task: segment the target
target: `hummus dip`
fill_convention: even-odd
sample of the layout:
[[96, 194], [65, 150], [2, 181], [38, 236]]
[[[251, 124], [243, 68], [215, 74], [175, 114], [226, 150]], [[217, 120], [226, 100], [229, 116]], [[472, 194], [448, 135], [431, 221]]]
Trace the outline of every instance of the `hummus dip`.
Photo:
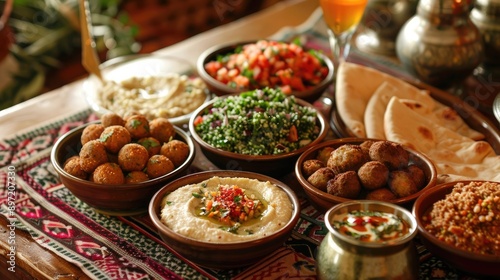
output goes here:
[[255, 179], [241, 178], [214, 177], [199, 183], [184, 186], [166, 195], [162, 202], [161, 221], [173, 231], [190, 238], [206, 242], [228, 243], [239, 242], [258, 239], [269, 235], [284, 227], [292, 217], [293, 205], [286, 192], [268, 181], [264, 182]]
[[119, 82], [105, 81], [98, 100], [101, 106], [119, 115], [124, 116], [134, 113], [142, 114], [151, 120], [159, 117], [172, 118], [182, 116], [192, 112], [205, 102], [207, 98], [206, 89], [206, 84], [198, 77], [193, 78], [175, 73], [171, 73], [161, 76], [133, 77]]

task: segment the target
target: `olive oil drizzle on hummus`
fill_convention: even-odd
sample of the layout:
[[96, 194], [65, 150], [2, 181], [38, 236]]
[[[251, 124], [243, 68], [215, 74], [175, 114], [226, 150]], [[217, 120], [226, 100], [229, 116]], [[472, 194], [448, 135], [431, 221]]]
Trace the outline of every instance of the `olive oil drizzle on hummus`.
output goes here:
[[258, 222], [266, 210], [268, 204], [264, 199], [260, 198], [257, 192], [253, 192], [249, 190], [243, 189], [236, 185], [219, 185], [216, 191], [212, 191], [205, 189], [206, 185], [202, 185], [198, 192], [192, 192], [193, 197], [200, 200], [200, 203], [196, 209], [196, 214], [201, 217], [212, 221], [220, 225], [221, 229], [237, 234], [245, 234], [250, 235], [254, 233], [250, 231], [238, 232], [239, 227], [244, 223], [248, 224]]

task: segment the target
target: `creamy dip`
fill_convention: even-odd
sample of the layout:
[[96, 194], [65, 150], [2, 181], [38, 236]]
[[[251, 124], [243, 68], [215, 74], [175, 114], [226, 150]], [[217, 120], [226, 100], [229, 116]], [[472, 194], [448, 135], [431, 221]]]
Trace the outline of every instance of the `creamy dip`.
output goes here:
[[333, 226], [341, 233], [359, 240], [369, 242], [382, 242], [397, 239], [408, 234], [409, 228], [406, 222], [396, 215], [389, 213], [374, 211], [360, 211], [357, 210], [345, 213], [335, 216]]
[[286, 192], [268, 181], [264, 182], [254, 179], [240, 178], [214, 177], [199, 183], [184, 186], [165, 196], [162, 202], [161, 220], [167, 227], [180, 234], [201, 241], [227, 243], [258, 239], [269, 235], [284, 227], [292, 217], [293, 206]]
[[149, 119], [153, 119], [158, 117], [171, 118], [182, 116], [192, 112], [205, 102], [207, 96], [205, 92], [206, 88], [206, 84], [198, 77], [193, 78], [175, 73], [171, 73], [161, 76], [133, 77], [122, 81], [118, 83], [111, 81], [104, 82], [101, 94], [98, 95], [100, 99], [99, 101], [101, 106], [113, 112], [123, 116], [133, 113], [139, 113], [144, 115]]

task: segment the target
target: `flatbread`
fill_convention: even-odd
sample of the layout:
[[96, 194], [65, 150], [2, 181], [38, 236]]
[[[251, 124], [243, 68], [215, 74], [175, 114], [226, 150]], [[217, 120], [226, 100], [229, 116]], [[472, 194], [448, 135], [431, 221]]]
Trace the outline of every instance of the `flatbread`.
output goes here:
[[364, 115], [364, 124], [367, 138], [385, 139], [384, 128], [384, 116], [387, 105], [392, 97], [395, 96], [407, 100], [408, 104], [413, 104], [413, 108], [416, 110], [426, 110], [420, 114], [430, 114], [436, 105], [435, 100], [430, 96], [428, 91], [413, 88], [410, 90], [401, 90], [397, 87], [386, 82], [383, 82], [376, 90], [369, 100], [366, 107]]
[[420, 91], [417, 88], [393, 76], [368, 67], [349, 62], [342, 62], [339, 67], [336, 80], [335, 99], [336, 105], [339, 115], [346, 126], [353, 136], [362, 138], [366, 137], [364, 118], [365, 111], [369, 100], [373, 94], [382, 83], [386, 83], [393, 86], [401, 91]]
[[397, 142], [412, 148], [425, 154], [435, 163], [438, 172], [443, 180], [463, 179], [500, 180], [500, 156], [496, 155], [490, 144], [484, 141], [475, 141], [441, 125], [432, 120], [415, 112], [406, 105], [398, 97], [392, 97], [387, 106], [384, 118], [384, 132], [388, 140]]
[[416, 112], [446, 127], [474, 140], [485, 139], [483, 134], [469, 127], [456, 111], [432, 98], [427, 90], [422, 90], [404, 81], [374, 69], [364, 66], [344, 61], [339, 68], [336, 89], [336, 104], [338, 112], [347, 129], [356, 137], [381, 139], [385, 139], [383, 127], [383, 116], [387, 105], [392, 95], [407, 100], [406, 104]]

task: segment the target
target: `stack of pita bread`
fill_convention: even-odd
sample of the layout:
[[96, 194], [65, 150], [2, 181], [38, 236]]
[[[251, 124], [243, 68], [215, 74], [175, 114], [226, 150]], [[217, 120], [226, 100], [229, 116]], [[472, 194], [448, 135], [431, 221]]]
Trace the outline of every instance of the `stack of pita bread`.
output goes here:
[[427, 155], [436, 165], [439, 183], [444, 182], [470, 179], [500, 181], [500, 158], [488, 142], [484, 141], [484, 135], [468, 126], [456, 111], [432, 98], [429, 92], [418, 88], [404, 81], [390, 75], [368, 67], [348, 62], [344, 62], [339, 66], [337, 78], [335, 100], [338, 113], [348, 130], [356, 137], [367, 138], [385, 139], [403, 144]]

